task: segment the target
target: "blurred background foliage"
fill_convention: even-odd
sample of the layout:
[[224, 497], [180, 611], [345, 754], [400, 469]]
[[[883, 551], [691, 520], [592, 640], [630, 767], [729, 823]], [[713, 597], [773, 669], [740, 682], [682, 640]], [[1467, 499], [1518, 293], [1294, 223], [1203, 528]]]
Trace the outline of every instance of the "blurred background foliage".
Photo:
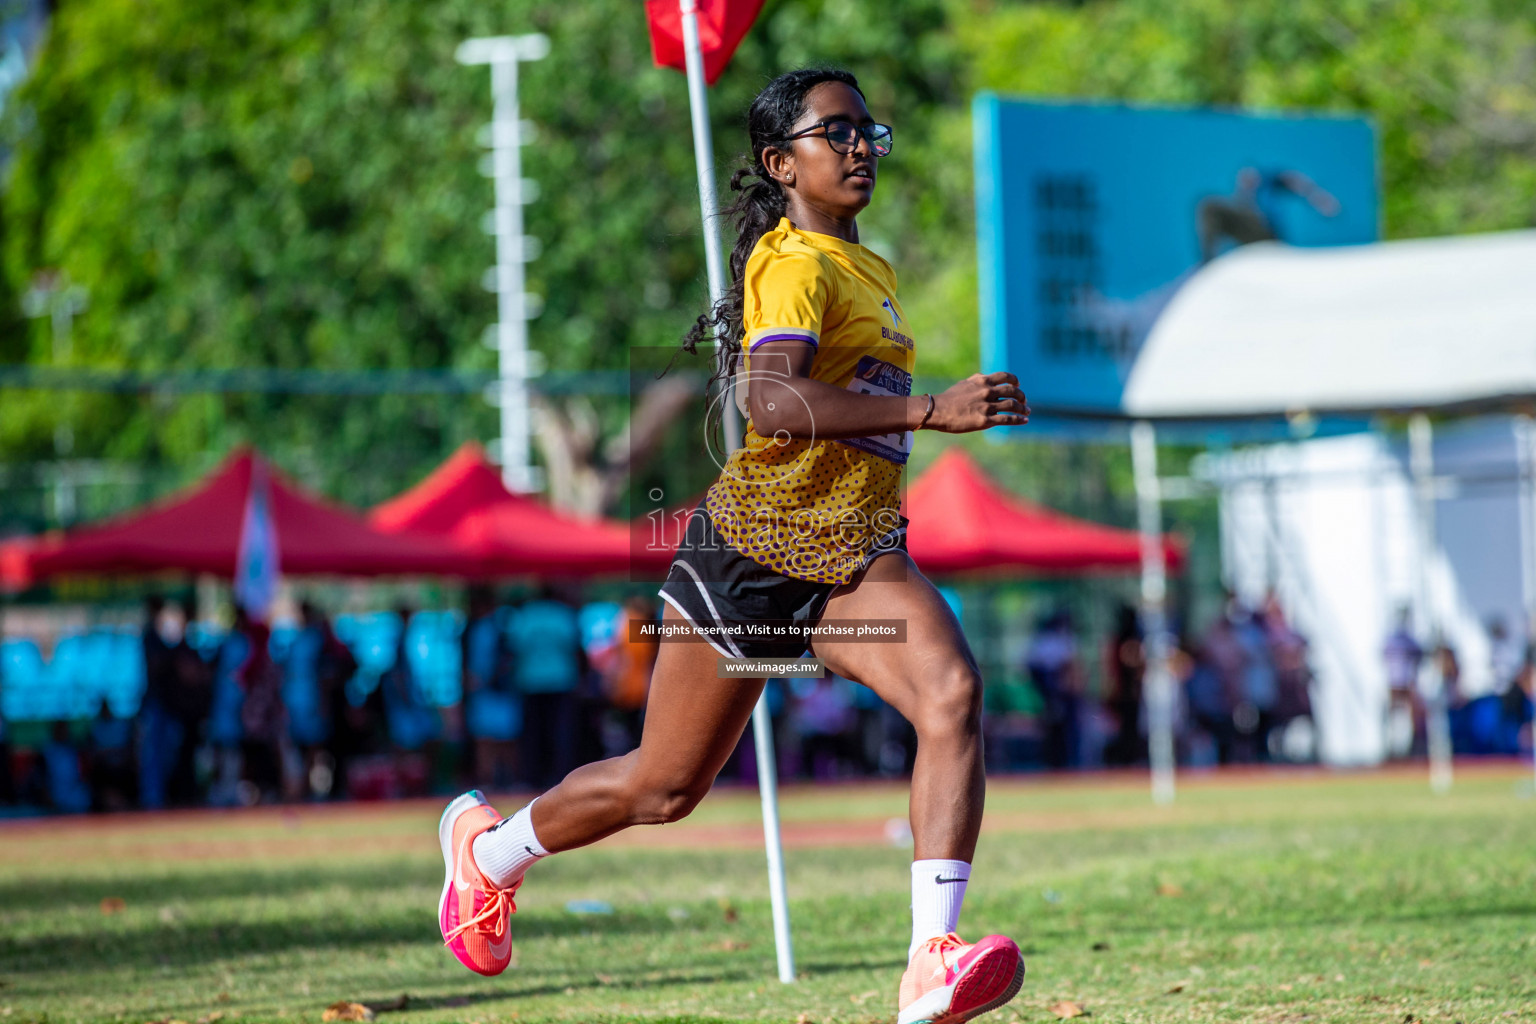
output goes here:
[[[454, 63], [454, 47], [467, 36], [538, 31], [551, 36], [552, 55], [522, 71], [522, 112], [539, 130], [523, 161], [542, 194], [527, 210], [527, 231], [544, 242], [528, 286], [546, 299], [530, 340], [555, 370], [623, 369], [635, 347], [671, 345], [703, 305], [705, 290], [685, 83], [677, 72], [652, 68], [640, 0], [503, 0], [495, 5], [458, 0], [69, 1], [59, 4], [30, 80], [6, 103], [3, 146], [9, 150], [0, 197], [0, 364], [141, 369], [494, 369], [496, 356], [480, 342], [496, 311], [480, 280], [493, 255], [479, 222], [493, 202], [475, 136], [490, 114], [489, 74]], [[992, 0], [771, 0], [711, 97], [720, 180], [739, 164], [745, 106], [774, 72], [809, 63], [840, 63], [860, 75], [875, 115], [896, 125], [897, 144], [861, 229], [866, 242], [895, 262], [920, 348], [919, 376], [956, 378], [978, 368], [976, 284], [969, 103], [977, 89], [1036, 96], [1368, 113], [1378, 125], [1387, 238], [1513, 228], [1536, 224], [1536, 36], [1526, 0], [1107, 0], [1078, 4]], [[60, 457], [137, 466], [137, 487], [119, 486], [88, 511], [106, 511], [192, 479], [241, 441], [252, 441], [310, 484], [341, 500], [370, 504], [415, 481], [464, 440], [495, 437], [497, 412], [478, 398], [357, 398], [239, 394], [118, 396], [80, 392], [0, 390], [0, 458], [15, 479]], [[964, 439], [1008, 485], [1063, 509], [1122, 523], [1134, 522], [1125, 448], [1039, 441], [998, 447], [974, 436]], [[23, 297], [47, 277], [85, 289], [65, 345], [48, 317], [23, 316]], [[42, 526], [57, 514], [24, 487], [7, 487], [0, 520]], [[709, 467], [672, 457], [650, 474], [692, 493]], [[623, 402], [594, 400], [606, 433], [622, 426]], [[919, 471], [941, 447], [932, 439], [918, 446]]]

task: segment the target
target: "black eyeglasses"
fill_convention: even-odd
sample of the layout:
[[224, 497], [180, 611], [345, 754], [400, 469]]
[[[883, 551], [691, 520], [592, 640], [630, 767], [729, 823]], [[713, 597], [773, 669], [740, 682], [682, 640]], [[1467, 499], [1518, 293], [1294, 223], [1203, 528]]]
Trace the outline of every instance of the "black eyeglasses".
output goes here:
[[824, 137], [832, 149], [839, 154], [846, 155], [853, 153], [861, 134], [869, 143], [872, 151], [876, 157], [885, 157], [892, 151], [893, 133], [889, 125], [873, 123], [860, 126], [841, 119], [816, 123], [785, 138], [785, 142], [806, 136], [818, 129], [824, 129]]

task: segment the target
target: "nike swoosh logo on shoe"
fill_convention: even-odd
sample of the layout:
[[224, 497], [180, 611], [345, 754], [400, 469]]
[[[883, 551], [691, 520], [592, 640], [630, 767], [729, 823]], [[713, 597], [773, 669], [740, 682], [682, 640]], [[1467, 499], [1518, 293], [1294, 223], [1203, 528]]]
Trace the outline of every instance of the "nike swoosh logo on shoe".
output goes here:
[[511, 939], [510, 930], [504, 935], [500, 944], [494, 943], [489, 943], [489, 950], [490, 954], [495, 960], [501, 960], [509, 956], [511, 945]]
[[956, 962], [954, 969], [957, 975], [968, 969], [976, 960], [990, 952], [997, 947], [986, 947], [979, 943], [971, 950], [967, 951], [967, 954]]
[[470, 852], [466, 847], [472, 838], [467, 831], [465, 836], [460, 842], [460, 847], [455, 862], [454, 886], [461, 893], [468, 891], [472, 886], [472, 882], [463, 876], [463, 866]]
[[987, 945], [984, 941], [978, 943], [960, 959], [955, 964], [947, 981], [952, 983], [973, 966], [977, 960], [990, 954], [1004, 951], [1007, 947], [1000, 944]]

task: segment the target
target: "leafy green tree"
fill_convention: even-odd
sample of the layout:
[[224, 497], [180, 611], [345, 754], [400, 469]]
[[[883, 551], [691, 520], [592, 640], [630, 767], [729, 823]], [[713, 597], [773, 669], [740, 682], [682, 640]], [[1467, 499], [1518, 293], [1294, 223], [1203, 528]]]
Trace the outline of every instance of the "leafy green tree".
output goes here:
[[[673, 344], [706, 299], [684, 78], [652, 66], [638, 0], [512, 0], [490, 7], [465, 0], [262, 0], [149, 4], [78, 0], [60, 6], [32, 78], [8, 103], [4, 136], [13, 153], [0, 198], [0, 362], [108, 368], [493, 369], [496, 357], [479, 342], [495, 308], [480, 282], [493, 250], [478, 224], [493, 202], [491, 183], [477, 175], [477, 131], [491, 111], [487, 73], [454, 63], [454, 47], [467, 36], [545, 31], [553, 51], [522, 73], [523, 114], [539, 127], [524, 166], [544, 194], [528, 208], [527, 230], [545, 243], [528, 283], [546, 302], [530, 336], [553, 370], [623, 369], [633, 349]], [[741, 117], [752, 95], [775, 71], [810, 62], [842, 63], [859, 73], [876, 114], [897, 126], [897, 144], [863, 228], [867, 243], [893, 259], [921, 347], [920, 374], [957, 376], [978, 362], [969, 98], [977, 88], [1036, 95], [1368, 112], [1380, 127], [1386, 230], [1391, 237], [1525, 226], [1536, 216], [1536, 106], [1531, 19], [1518, 0], [1117, 0], [1074, 5], [971, 0], [771, 0], [711, 98], [719, 176], [726, 179], [744, 145]], [[251, 440], [312, 483], [347, 501], [377, 501], [420, 475], [464, 439], [494, 436], [496, 412], [477, 398], [113, 395], [0, 391], [0, 461], [52, 459], [61, 424], [71, 427], [75, 456], [135, 462], [158, 480], [186, 479], [240, 440]], [[1070, 457], [1042, 444], [991, 459], [1008, 480], [1051, 502], [1125, 518], [1123, 454], [1111, 448]], [[20, 316], [20, 297], [48, 272], [89, 290], [64, 355], [45, 320]], [[595, 438], [614, 438], [628, 417], [625, 402], [593, 401]], [[659, 476], [687, 491], [685, 452], [666, 449]]]
[[[529, 287], [546, 298], [532, 338], [552, 369], [623, 368], [629, 346], [671, 343], [705, 300], [686, 91], [681, 75], [651, 67], [642, 9], [631, 0], [511, 4], [257, 1], [236, 6], [205, 0], [148, 7], [87, 0], [61, 7], [36, 72], [14, 105], [8, 131], [16, 152], [1, 207], [5, 277], [13, 298], [46, 270], [88, 287], [90, 303], [75, 323], [68, 365], [128, 368], [492, 369], [495, 357], [479, 343], [495, 305], [479, 283], [493, 252], [478, 223], [493, 201], [490, 183], [476, 175], [476, 131], [489, 115], [488, 75], [454, 63], [453, 49], [466, 36], [539, 30], [551, 36], [552, 56], [523, 70], [522, 107], [539, 132], [524, 161], [544, 194], [528, 210], [528, 231], [544, 241], [543, 256], [529, 268]], [[478, 401], [362, 401], [232, 395], [156, 399], [12, 391], [0, 430], [0, 449], [12, 457], [49, 457], [60, 421], [73, 426], [76, 453], [199, 469], [234, 441], [250, 439], [345, 498], [370, 501], [424, 470], [464, 438], [494, 434], [494, 412]], [[939, 2], [909, 3], [893, 14], [870, 2], [773, 3], [712, 99], [723, 177], [741, 146], [740, 113], [763, 80], [787, 64], [821, 58], [857, 66], [871, 82], [877, 107], [911, 110], [914, 129], [957, 97]], [[922, 230], [938, 219], [915, 179], [874, 229], [895, 250], [923, 254]], [[38, 320], [0, 340], [0, 362], [55, 362], [48, 324]]]
[[1240, 4], [1222, 0], [1123, 0], [1068, 9], [1052, 4], [956, 3], [952, 9], [974, 87], [1013, 94], [1358, 113], [1370, 116], [1378, 127], [1386, 235], [1395, 238], [1517, 228], [1536, 223], [1536, 28], [1529, 5], [1508, 0], [1297, 0]]

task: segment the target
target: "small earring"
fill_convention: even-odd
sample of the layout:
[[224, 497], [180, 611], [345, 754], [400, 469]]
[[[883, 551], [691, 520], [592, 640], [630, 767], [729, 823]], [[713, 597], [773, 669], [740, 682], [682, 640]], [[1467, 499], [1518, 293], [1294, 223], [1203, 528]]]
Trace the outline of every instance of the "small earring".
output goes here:
[[785, 184], [793, 184], [794, 180], [794, 176], [791, 174], [785, 176], [784, 180]]

